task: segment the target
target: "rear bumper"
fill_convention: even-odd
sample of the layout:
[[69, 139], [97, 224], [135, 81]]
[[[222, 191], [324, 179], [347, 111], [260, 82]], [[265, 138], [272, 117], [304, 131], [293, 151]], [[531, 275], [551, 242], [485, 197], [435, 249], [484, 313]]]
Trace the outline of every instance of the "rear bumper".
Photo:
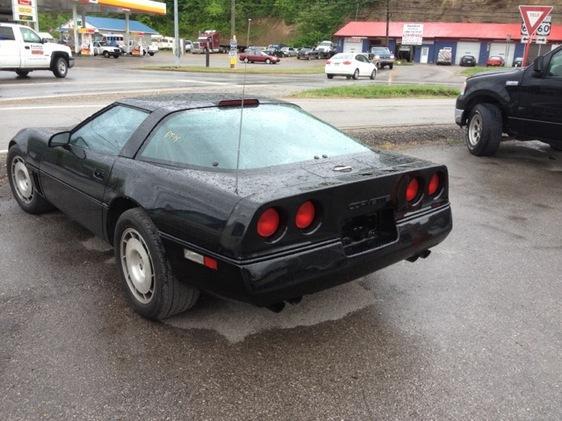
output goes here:
[[172, 266], [178, 278], [182, 278], [203, 290], [217, 295], [250, 303], [260, 306], [265, 306], [296, 298], [345, 283], [367, 275], [375, 271], [418, 254], [442, 242], [452, 229], [452, 216], [449, 204], [416, 217], [400, 221], [397, 225], [398, 238], [391, 243], [353, 255], [347, 255], [341, 240], [333, 240], [312, 247], [248, 262], [238, 262], [215, 256], [219, 261], [217, 272], [183, 259], [183, 248], [189, 246], [170, 238], [163, 237]]

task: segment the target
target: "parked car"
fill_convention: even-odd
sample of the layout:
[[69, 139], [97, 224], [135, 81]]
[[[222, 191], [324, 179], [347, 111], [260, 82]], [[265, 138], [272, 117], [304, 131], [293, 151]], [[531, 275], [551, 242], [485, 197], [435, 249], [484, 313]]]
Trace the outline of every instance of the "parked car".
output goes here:
[[280, 49], [283, 55], [283, 57], [296, 57], [297, 55], [297, 51], [295, 48], [291, 47], [284, 47]]
[[73, 68], [74, 60], [70, 47], [50, 42], [41, 38], [39, 34], [32, 29], [24, 25], [0, 23], [0, 71], [13, 71], [20, 77], [26, 77], [30, 72], [40, 70], [47, 70], [52, 71], [55, 77], [60, 78], [66, 77], [69, 68]]
[[328, 79], [333, 79], [334, 76], [344, 76], [348, 79], [352, 78], [356, 80], [360, 77], [368, 77], [373, 80], [376, 78], [377, 70], [376, 65], [369, 60], [366, 54], [346, 53], [339, 53], [327, 60], [325, 67], [325, 72]]
[[331, 41], [322, 41], [316, 46], [315, 51], [317, 51], [319, 58], [329, 58], [336, 54], [337, 50], [335, 44]]
[[239, 60], [246, 63], [257, 63], [276, 64], [280, 62], [280, 58], [276, 56], [271, 55], [264, 51], [254, 50], [247, 50], [249, 51], [239, 54]]
[[484, 73], [468, 78], [464, 92], [457, 98], [455, 116], [456, 123], [462, 127], [466, 127], [465, 138], [467, 147], [471, 153], [478, 156], [493, 155], [498, 149], [503, 132], [518, 140], [540, 140], [549, 144], [554, 149], [562, 152], [562, 46], [553, 51], [536, 59], [532, 65], [525, 68], [502, 72]]
[[450, 47], [446, 47], [442, 48], [438, 51], [438, 55], [436, 63], [438, 65], [451, 65], [452, 63], [452, 48]]
[[193, 42], [190, 40], [185, 40], [184, 42], [185, 52], [191, 52], [193, 47]]
[[393, 69], [394, 64], [395, 60], [395, 56], [390, 51], [387, 47], [382, 47], [378, 46], [376, 47], [371, 47], [370, 52], [372, 56], [372, 61], [374, 61], [378, 69], [382, 69], [387, 66], [389, 69]]
[[116, 46], [111, 46], [106, 43], [97, 41], [93, 43], [94, 49], [94, 56], [102, 55], [106, 58], [112, 57], [117, 58], [122, 54], [121, 48]]
[[487, 61], [486, 64], [487, 67], [503, 67], [505, 64], [503, 57], [499, 56], [490, 56]]
[[315, 59], [319, 59], [319, 52], [311, 48], [305, 47], [306, 48], [302, 48], [298, 51], [297, 58], [297, 59], [308, 60]]
[[263, 53], [268, 54], [266, 55], [274, 56], [278, 58], [281, 58], [285, 56], [281, 50], [282, 49], [272, 49], [266, 48], [268, 49], [263, 50]]
[[431, 248], [442, 242], [453, 228], [448, 192], [448, 174], [446, 166], [392, 153], [374, 151], [291, 104], [273, 99], [245, 99], [243, 134], [240, 145], [237, 128], [242, 102], [238, 96], [181, 94], [116, 101], [69, 130], [46, 128], [23, 129], [11, 140], [7, 158], [7, 177], [17, 204], [27, 213], [40, 214], [55, 207], [113, 246], [117, 268], [131, 306], [148, 319], [162, 319], [194, 307], [201, 291], [281, 311], [286, 301], [297, 303], [302, 296], [342, 284], [403, 260], [413, 261], [429, 256]]
[[465, 56], [461, 57], [459, 65], [465, 67], [472, 67], [476, 66], [477, 62], [476, 58], [474, 56], [470, 55], [463, 55]]
[[205, 53], [205, 49], [203, 45], [199, 42], [198, 43], [197, 41], [192, 43], [192, 47], [191, 52], [193, 54], [203, 54]]
[[522, 67], [523, 62], [523, 58], [522, 57], [519, 57], [515, 58], [513, 63], [513, 67]]
[[146, 50], [146, 51], [149, 55], [150, 56], [154, 56], [159, 50], [159, 48], [156, 42], [151, 42], [148, 46]]

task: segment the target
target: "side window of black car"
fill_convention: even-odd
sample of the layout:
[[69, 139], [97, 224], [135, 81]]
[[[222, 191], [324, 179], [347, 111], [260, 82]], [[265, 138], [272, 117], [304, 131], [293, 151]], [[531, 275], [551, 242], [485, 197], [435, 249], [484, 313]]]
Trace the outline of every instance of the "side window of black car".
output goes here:
[[549, 76], [551, 76], [562, 79], [562, 51], [559, 51], [559, 52], [552, 56], [549, 67], [548, 72]]
[[134, 132], [147, 117], [148, 113], [137, 109], [119, 105], [111, 108], [87, 123], [81, 127], [71, 135], [70, 144], [95, 151], [96, 152], [109, 155], [118, 155], [121, 150]]

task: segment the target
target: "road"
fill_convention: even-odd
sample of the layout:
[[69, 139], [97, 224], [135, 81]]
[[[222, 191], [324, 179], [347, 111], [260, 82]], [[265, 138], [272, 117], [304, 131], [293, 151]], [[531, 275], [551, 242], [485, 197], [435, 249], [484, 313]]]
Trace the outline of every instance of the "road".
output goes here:
[[560, 309], [561, 237], [562, 155], [538, 143], [503, 143], [496, 158], [475, 159], [459, 144], [410, 147], [406, 153], [449, 165], [454, 231], [426, 260], [400, 263], [358, 281], [310, 297], [278, 314], [246, 305], [205, 297], [193, 311], [159, 324], [142, 320], [126, 304], [110, 248], [58, 212], [34, 217], [20, 211], [5, 185], [0, 188], [0, 381], [0, 411], [4, 419], [288, 419], [561, 419], [562, 411], [560, 396], [562, 381], [562, 313]]
[[[157, 89], [182, 89], [216, 87], [239, 90], [244, 77], [242, 74], [206, 73], [192, 73], [138, 70], [147, 65], [169, 65], [174, 63], [170, 54], [163, 53], [160, 57], [145, 58], [123, 57], [117, 60], [100, 57], [77, 58], [77, 65], [69, 71], [67, 78], [60, 80], [55, 79], [49, 71], [31, 72], [29, 79], [17, 79], [12, 72], [0, 72], [0, 101], [17, 98], [58, 97], [65, 95], [82, 95], [87, 96], [111, 93], [137, 94]], [[265, 91], [267, 95], [282, 93], [286, 94], [309, 88], [355, 83], [373, 83], [366, 79], [357, 82], [347, 81], [343, 78], [327, 80], [324, 74], [266, 75], [247, 74], [247, 86], [255, 88], [260, 92]], [[379, 71], [376, 82], [381, 83], [439, 83], [460, 86], [465, 78], [458, 75], [458, 69], [454, 67], [419, 65], [408, 66], [397, 66], [391, 71], [387, 69]], [[304, 61], [293, 59], [285, 59], [274, 69], [287, 68], [291, 69], [322, 66], [324, 61]], [[189, 55], [183, 58], [182, 64], [191, 65], [202, 65], [202, 57]], [[226, 67], [226, 55], [213, 56], [213, 63], [219, 67]], [[248, 68], [259, 69], [269, 69], [267, 64], [250, 64]]]

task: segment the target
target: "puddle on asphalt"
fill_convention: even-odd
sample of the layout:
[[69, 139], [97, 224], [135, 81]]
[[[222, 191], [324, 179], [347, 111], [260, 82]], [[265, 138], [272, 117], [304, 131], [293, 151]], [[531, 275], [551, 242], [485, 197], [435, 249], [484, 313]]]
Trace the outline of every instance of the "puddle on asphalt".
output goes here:
[[309, 296], [305, 296], [300, 304], [294, 305], [288, 304], [281, 313], [276, 313], [264, 308], [260, 308], [243, 303], [226, 301], [213, 298], [206, 298], [210, 302], [197, 304], [194, 309], [164, 321], [167, 324], [182, 329], [201, 329], [212, 330], [223, 336], [232, 343], [240, 342], [249, 336], [264, 331], [276, 329], [289, 329], [301, 326], [310, 326], [328, 321], [339, 320], [347, 315], [372, 305], [376, 301], [373, 292], [368, 290], [356, 281]]

